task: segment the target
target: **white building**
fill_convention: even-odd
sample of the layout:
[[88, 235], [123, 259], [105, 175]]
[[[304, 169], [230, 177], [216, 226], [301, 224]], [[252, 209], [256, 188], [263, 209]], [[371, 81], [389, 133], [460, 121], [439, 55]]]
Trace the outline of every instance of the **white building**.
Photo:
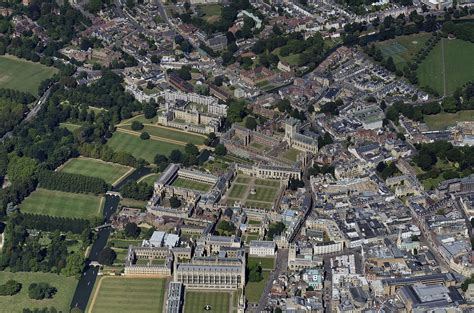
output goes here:
[[249, 254], [255, 256], [264, 257], [271, 256], [275, 256], [276, 252], [276, 246], [275, 242], [271, 241], [264, 241], [252, 240], [250, 243], [250, 247]]

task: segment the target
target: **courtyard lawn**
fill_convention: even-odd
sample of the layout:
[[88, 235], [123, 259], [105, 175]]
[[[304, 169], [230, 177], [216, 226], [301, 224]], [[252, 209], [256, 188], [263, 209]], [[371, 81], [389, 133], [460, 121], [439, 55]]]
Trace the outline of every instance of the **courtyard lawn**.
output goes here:
[[[4, 284], [8, 279], [13, 279], [22, 284], [22, 288], [20, 292], [13, 296], [0, 296], [0, 312], [21, 313], [24, 308], [35, 309], [33, 308], [55, 307], [58, 311], [69, 312], [71, 301], [76, 288], [77, 282], [76, 278], [48, 273], [32, 272], [18, 272], [14, 273], [3, 271], [0, 274], [0, 284]], [[28, 293], [28, 288], [31, 283], [38, 283], [41, 282], [46, 282], [57, 288], [57, 292], [52, 299], [34, 300], [29, 298]]]
[[247, 185], [238, 184], [234, 183], [231, 188], [229, 192], [229, 197], [232, 198], [241, 199], [246, 195], [247, 191]]
[[147, 202], [147, 201], [131, 199], [132, 198], [122, 198], [120, 201], [120, 205], [122, 206], [134, 208], [145, 209]]
[[297, 157], [301, 152], [295, 149], [291, 148], [290, 148], [281, 155], [282, 157], [283, 158], [290, 161], [295, 162], [297, 161]]
[[431, 33], [421, 33], [417, 34], [402, 36], [390, 40], [384, 41], [376, 45], [380, 48], [384, 58], [392, 57], [397, 68], [398, 69], [403, 70], [403, 68], [422, 48], [426, 47], [425, 42], [431, 37]]
[[142, 241], [143, 240], [136, 240], [118, 239], [110, 239], [108, 243], [111, 247], [119, 249], [128, 249], [129, 245], [141, 245]]
[[52, 67], [48, 67], [44, 65], [17, 58], [13, 56], [0, 56], [0, 88], [8, 88], [30, 93], [34, 95], [38, 95], [38, 87], [42, 81], [53, 76], [58, 70]]
[[262, 270], [273, 270], [275, 265], [275, 258], [271, 257], [257, 257], [249, 256], [248, 259], [247, 266], [250, 268], [252, 265], [257, 264], [261, 266]]
[[461, 87], [466, 83], [474, 80], [474, 49], [474, 43], [456, 39], [455, 40], [441, 39], [441, 41], [437, 44], [418, 68], [417, 73], [420, 86], [427, 86], [432, 88], [437, 91], [440, 95], [451, 95], [457, 88]]
[[280, 187], [280, 181], [278, 180], [260, 179], [256, 179], [255, 181], [255, 185], [258, 186], [264, 186], [278, 188]]
[[135, 312], [136, 313], [161, 313], [163, 309], [166, 279], [152, 278], [130, 278], [108, 277], [103, 277], [95, 283], [98, 284], [90, 303], [89, 313], [104, 313], [108, 312], [121, 313]]
[[[184, 306], [184, 313], [197, 313], [201, 312], [218, 313], [226, 313], [231, 312], [231, 292], [198, 291], [188, 291], [185, 293]], [[211, 309], [206, 311], [204, 308], [206, 305], [210, 305]]]
[[123, 165], [107, 162], [100, 160], [88, 158], [76, 158], [68, 161], [61, 169], [62, 172], [100, 178], [108, 183], [113, 184], [126, 174], [131, 168]]
[[[155, 136], [165, 138], [172, 140], [183, 142], [184, 144], [188, 143], [192, 143], [196, 145], [202, 145], [206, 137], [202, 135], [199, 135], [170, 128], [163, 127], [157, 126], [153, 126], [145, 125], [143, 129], [138, 132], [148, 132], [151, 136]], [[124, 129], [131, 130], [131, 126], [129, 125], [119, 126]]]
[[257, 282], [247, 282], [245, 290], [245, 295], [247, 299], [250, 303], [258, 303], [262, 294], [266, 284], [269, 278], [270, 273], [267, 271], [262, 271], [262, 274], [263, 278], [261, 281]]
[[252, 180], [250, 179], [252, 178], [248, 177], [242, 175], [238, 175], [238, 178], [237, 176], [235, 182], [238, 183], [247, 184]]
[[55, 216], [62, 217], [75, 218], [92, 219], [96, 217], [99, 217], [102, 209], [102, 199], [104, 198], [86, 194], [79, 194], [59, 191], [55, 191], [38, 188], [20, 204], [20, 210], [25, 213]]
[[191, 180], [178, 177], [172, 184], [172, 186], [195, 190], [203, 192], [205, 192], [209, 191], [212, 186], [212, 185], [207, 183], [194, 181]]
[[250, 194], [247, 198], [248, 200], [252, 200], [262, 202], [267, 202], [272, 203], [276, 196], [278, 192], [278, 188], [268, 187], [256, 186], [255, 189], [255, 194]]
[[433, 115], [425, 115], [424, 120], [430, 130], [440, 130], [445, 129], [451, 126], [455, 126], [457, 122], [464, 121], [474, 121], [474, 110], [468, 110], [464, 111], [460, 111], [455, 113], [441, 113]]
[[119, 132], [115, 132], [106, 144], [116, 152], [126, 152], [131, 154], [137, 158], [141, 158], [153, 164], [155, 155], [158, 154], [169, 155], [171, 151], [176, 149], [179, 150], [184, 151], [184, 146], [161, 141], [151, 139], [147, 140], [143, 140], [136, 136], [129, 134]]

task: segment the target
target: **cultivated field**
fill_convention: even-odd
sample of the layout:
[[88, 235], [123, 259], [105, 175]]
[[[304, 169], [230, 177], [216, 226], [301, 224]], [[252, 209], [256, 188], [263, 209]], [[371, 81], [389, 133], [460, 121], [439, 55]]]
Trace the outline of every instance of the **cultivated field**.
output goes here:
[[[69, 312], [70, 304], [78, 281], [74, 278], [49, 273], [31, 272], [18, 272], [14, 273], [2, 271], [0, 274], [0, 284], [4, 284], [8, 279], [13, 279], [22, 284], [22, 288], [20, 292], [13, 296], [0, 296], [0, 312], [21, 313], [24, 308], [41, 308], [54, 306], [58, 311]], [[46, 282], [57, 288], [57, 292], [52, 299], [36, 300], [30, 299], [28, 295], [28, 288], [31, 283], [37, 283], [40, 282]]]
[[154, 140], [155, 139], [143, 140], [137, 136], [129, 134], [119, 132], [115, 132], [113, 136], [108, 140], [107, 145], [115, 151], [120, 152], [126, 152], [131, 154], [137, 158], [141, 158], [153, 164], [155, 155], [158, 154], [169, 155], [171, 151], [176, 149], [184, 151], [184, 145], [179, 145], [162, 141]]
[[13, 56], [0, 56], [0, 88], [8, 88], [30, 93], [37, 96], [39, 86], [42, 81], [54, 75], [57, 71], [57, 69], [17, 58]]
[[[237, 201], [241, 201], [245, 206], [255, 207], [265, 209], [271, 209], [279, 191], [280, 181], [276, 180], [262, 179], [258, 179], [240, 174], [236, 178], [225, 197], [227, 204], [232, 205]], [[255, 189], [254, 193], [250, 192]]]
[[457, 88], [461, 87], [466, 83], [474, 80], [474, 49], [474, 43], [456, 39], [455, 40], [441, 39], [441, 41], [437, 44], [426, 58], [420, 65], [417, 71], [420, 86], [428, 86], [434, 89], [441, 95], [448, 95], [453, 93]]
[[411, 61], [418, 51], [425, 47], [425, 42], [431, 37], [431, 33], [420, 33], [411, 35], [396, 37], [398, 38], [385, 41], [378, 44], [377, 45], [380, 49], [384, 58], [392, 57], [397, 68], [398, 69], [403, 70], [403, 68], [407, 63], [407, 62]]
[[464, 121], [474, 121], [474, 110], [464, 110], [466, 111], [461, 111], [454, 113], [441, 113], [433, 115], [427, 115], [423, 117], [425, 122], [431, 130], [440, 130], [445, 129], [448, 127], [456, 125], [457, 122]]
[[124, 313], [132, 312], [141, 313], [161, 313], [163, 308], [166, 280], [153, 278], [129, 278], [107, 277], [103, 277], [96, 282], [98, 284], [90, 302], [89, 313], [107, 313], [105, 312]]
[[80, 194], [58, 191], [54, 191], [38, 188], [20, 204], [20, 210], [25, 213], [56, 216], [60, 217], [79, 218], [89, 219], [100, 216], [102, 208], [102, 200], [103, 198], [91, 195], [84, 194]]
[[68, 161], [61, 169], [62, 172], [77, 174], [93, 177], [100, 178], [104, 180], [108, 183], [113, 184], [126, 174], [131, 168], [123, 165], [106, 162], [100, 160], [88, 158], [76, 158]]
[[207, 183], [194, 181], [188, 179], [180, 178], [178, 177], [172, 184], [172, 186], [184, 188], [205, 192], [209, 191], [212, 186], [212, 185]]
[[[185, 295], [184, 313], [197, 313], [201, 312], [220, 313], [225, 313], [232, 312], [231, 303], [231, 296], [232, 296], [230, 292], [198, 291], [187, 291]], [[204, 307], [209, 304], [212, 308], [209, 310], [205, 310]]]

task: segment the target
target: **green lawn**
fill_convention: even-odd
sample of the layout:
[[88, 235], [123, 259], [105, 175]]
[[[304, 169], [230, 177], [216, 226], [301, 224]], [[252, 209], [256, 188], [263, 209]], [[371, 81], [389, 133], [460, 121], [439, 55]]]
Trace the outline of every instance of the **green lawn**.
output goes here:
[[236, 198], [240, 199], [244, 197], [247, 191], [248, 186], [246, 185], [234, 183], [231, 188], [229, 192], [229, 197], [232, 198]]
[[421, 49], [425, 47], [425, 42], [431, 37], [431, 33], [420, 33], [416, 34], [398, 37], [395, 39], [384, 41], [376, 45], [380, 48], [384, 58], [392, 57], [397, 68], [398, 69], [403, 70], [403, 68]]
[[250, 268], [252, 265], [257, 264], [261, 266], [263, 270], [273, 270], [275, 265], [275, 258], [267, 257], [257, 257], [249, 256], [248, 259], [247, 266]]
[[81, 125], [72, 123], [60, 123], [60, 127], [67, 129], [71, 132], [73, 132], [77, 129], [81, 127]]
[[[146, 131], [152, 136], [160, 137], [178, 141], [185, 143], [192, 143], [196, 145], [202, 145], [207, 137], [187, 132], [180, 131], [175, 129], [156, 126], [151, 126], [145, 125], [143, 129], [139, 131], [141, 132]], [[120, 127], [128, 130], [132, 130], [130, 125], [125, 125]]]
[[122, 198], [120, 201], [120, 205], [128, 207], [137, 208], [145, 208], [146, 206], [147, 201], [131, 199], [132, 198]]
[[278, 188], [257, 186], [255, 189], [255, 194], [249, 194], [248, 198], [246, 199], [250, 200], [268, 202], [272, 203], [278, 192]]
[[279, 188], [280, 186], [280, 181], [278, 180], [260, 179], [256, 179], [255, 181], [255, 185], [258, 186], [265, 186]]
[[245, 290], [245, 294], [247, 299], [250, 303], [258, 303], [266, 284], [270, 274], [268, 271], [263, 271], [262, 274], [263, 278], [261, 281], [257, 282], [247, 282]]
[[110, 241], [109, 239], [108, 245], [110, 245], [112, 247], [120, 249], [128, 249], [129, 245], [141, 245], [142, 241], [143, 240], [135, 240], [117, 239], [111, 239]]
[[424, 118], [425, 123], [428, 125], [429, 129], [434, 130], [441, 130], [451, 126], [455, 126], [457, 122], [464, 121], [474, 121], [474, 110], [468, 110], [464, 111], [460, 111], [455, 113], [441, 113], [434, 115], [425, 115]]
[[283, 158], [293, 162], [295, 162], [297, 161], [297, 157], [301, 152], [295, 149], [291, 148], [290, 148], [282, 154], [282, 156]]
[[161, 174], [155, 173], [157, 174], [151, 174], [146, 176], [142, 178], [139, 182], [143, 182], [151, 186], [154, 186], [155, 181], [157, 180], [160, 175]]
[[52, 67], [48, 67], [41, 64], [28, 61], [11, 56], [0, 56], [0, 88], [8, 88], [30, 93], [37, 96], [39, 86], [42, 81], [53, 76], [58, 70]]
[[76, 158], [68, 161], [61, 169], [62, 172], [77, 174], [93, 177], [100, 178], [111, 184], [115, 183], [115, 182], [130, 170], [130, 167], [125, 166], [118, 164], [106, 162], [99, 160], [87, 158]]
[[[186, 291], [185, 298], [184, 313], [196, 313], [200, 312], [221, 313], [226, 313], [230, 312], [231, 293], [227, 292], [201, 291]], [[203, 308], [207, 305], [211, 305], [211, 309], [207, 311]]]
[[20, 210], [25, 213], [56, 216], [60, 217], [79, 218], [83, 218], [87, 219], [99, 217], [101, 212], [101, 197], [85, 194], [80, 194], [58, 191], [54, 191], [38, 188], [20, 204]]
[[[31, 272], [18, 272], [14, 273], [2, 271], [0, 274], [0, 284], [4, 284], [8, 279], [13, 279], [22, 284], [22, 288], [20, 292], [13, 296], [0, 296], [0, 312], [21, 313], [24, 308], [32, 309], [37, 308], [51, 307], [54, 306], [58, 311], [69, 312], [70, 304], [78, 281], [74, 278], [49, 273]], [[57, 288], [57, 292], [52, 299], [36, 300], [30, 299], [28, 295], [28, 288], [31, 283], [37, 283], [40, 282], [46, 282]]]
[[165, 286], [166, 280], [153, 278], [129, 278], [107, 277], [103, 277], [96, 283], [101, 283], [93, 296], [91, 304], [90, 312], [95, 313], [106, 313], [110, 312], [119, 313], [126, 313], [130, 312], [139, 313], [162, 313], [164, 302]]
[[115, 151], [120, 152], [126, 152], [131, 154], [137, 158], [141, 158], [151, 163], [155, 162], [154, 161], [155, 154], [160, 154], [169, 155], [171, 151], [176, 149], [179, 150], [184, 151], [184, 146], [174, 144], [166, 142], [151, 139], [147, 140], [143, 140], [136, 136], [124, 133], [119, 132], [115, 132], [113, 136], [108, 140], [107, 145]]
[[[422, 63], [418, 66], [417, 74], [420, 86], [428, 86], [437, 91], [440, 95], [444, 95], [444, 85], [446, 82], [446, 94], [452, 94], [456, 88], [461, 87], [467, 82], [474, 80], [474, 43], [456, 39], [454, 40], [442, 39], [433, 49]], [[447, 73], [443, 73], [443, 45], [444, 47], [444, 68]]]
[[203, 19], [204, 19], [209, 23], [215, 23], [219, 21], [221, 16], [222, 6], [221, 4], [209, 4], [205, 5], [199, 6], [199, 10], [203, 13], [204, 13]]
[[205, 192], [209, 191], [212, 186], [212, 185], [207, 183], [194, 181], [188, 179], [180, 178], [178, 177], [172, 184], [173, 186], [178, 187], [195, 190], [203, 192]]
[[248, 184], [250, 182], [251, 178], [249, 177], [244, 176], [240, 175], [239, 174], [236, 178], [235, 182], [237, 183]]

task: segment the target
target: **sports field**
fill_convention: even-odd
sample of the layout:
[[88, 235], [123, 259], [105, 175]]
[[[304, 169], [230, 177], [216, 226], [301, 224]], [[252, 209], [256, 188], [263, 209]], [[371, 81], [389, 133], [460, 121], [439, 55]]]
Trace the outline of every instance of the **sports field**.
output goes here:
[[20, 204], [20, 210], [25, 213], [56, 216], [60, 217], [79, 218], [89, 219], [100, 216], [102, 208], [102, 199], [104, 198], [86, 194], [79, 194], [59, 191], [55, 191], [38, 188]]
[[225, 197], [227, 204], [232, 205], [239, 201], [245, 205], [250, 207], [254, 207], [266, 209], [271, 209], [280, 189], [280, 180], [258, 179], [240, 174], [239, 174], [232, 184]]
[[178, 177], [172, 184], [172, 186], [178, 187], [195, 190], [203, 192], [205, 192], [209, 191], [212, 186], [212, 185], [207, 183], [194, 181], [191, 180]]
[[113, 184], [120, 178], [124, 176], [131, 168], [123, 165], [107, 162], [100, 160], [88, 158], [76, 158], [68, 161], [61, 169], [62, 172], [77, 174], [93, 177], [100, 178], [108, 183]]
[[[231, 292], [197, 291], [187, 291], [185, 294], [185, 298], [184, 313], [196, 313], [200, 312], [221, 313], [227, 313], [232, 312], [231, 303]], [[210, 305], [210, 310], [205, 310], [206, 305]]]
[[[144, 128], [139, 132], [148, 132], [151, 136], [155, 136], [178, 141], [183, 142], [184, 144], [188, 143], [192, 143], [196, 145], [202, 145], [206, 138], [205, 136], [177, 130], [171, 128], [158, 126], [145, 125]], [[124, 125], [119, 127], [121, 128], [131, 130], [131, 125]]]
[[425, 123], [427, 124], [430, 130], [441, 130], [451, 126], [455, 126], [457, 122], [464, 121], [474, 121], [474, 110], [464, 110], [466, 111], [461, 111], [454, 113], [445, 113], [445, 112], [433, 115], [425, 115], [424, 118]]
[[126, 313], [130, 312], [143, 313], [161, 313], [163, 309], [166, 279], [153, 278], [131, 278], [109, 277], [103, 277], [97, 281], [97, 285], [91, 299], [88, 312], [91, 313], [106, 313], [110, 312], [119, 313]]
[[441, 95], [451, 95], [458, 87], [462, 87], [465, 83], [474, 80], [474, 43], [456, 39], [452, 40], [442, 38], [418, 68], [417, 73], [420, 86], [428, 86], [434, 89]]
[[126, 152], [131, 154], [137, 158], [141, 158], [153, 164], [155, 155], [158, 154], [169, 155], [171, 151], [176, 149], [184, 151], [184, 145], [179, 145], [152, 139], [147, 140], [143, 140], [136, 136], [129, 134], [119, 132], [115, 132], [106, 144], [116, 152]]
[[[3, 271], [0, 274], [0, 284], [4, 284], [8, 279], [13, 279], [22, 284], [22, 288], [19, 293], [13, 296], [0, 296], [0, 312], [21, 313], [24, 308], [41, 308], [54, 306], [58, 311], [69, 312], [70, 304], [78, 281], [72, 277], [66, 277], [62, 275], [58, 275], [49, 273], [33, 272], [18, 272], [14, 273]], [[37, 283], [40, 282], [46, 282], [57, 288], [57, 292], [52, 299], [34, 300], [29, 298], [28, 293], [28, 288], [31, 283]]]
[[42, 81], [53, 76], [57, 71], [57, 69], [40, 64], [17, 58], [13, 56], [0, 56], [0, 88], [8, 88], [30, 93], [37, 96], [39, 86]]
[[432, 35], [429, 33], [420, 33], [411, 35], [396, 37], [398, 38], [380, 42], [377, 46], [381, 51], [384, 58], [392, 57], [397, 68], [398, 69], [402, 70], [407, 63], [412, 60], [415, 55], [424, 47], [426, 42]]

